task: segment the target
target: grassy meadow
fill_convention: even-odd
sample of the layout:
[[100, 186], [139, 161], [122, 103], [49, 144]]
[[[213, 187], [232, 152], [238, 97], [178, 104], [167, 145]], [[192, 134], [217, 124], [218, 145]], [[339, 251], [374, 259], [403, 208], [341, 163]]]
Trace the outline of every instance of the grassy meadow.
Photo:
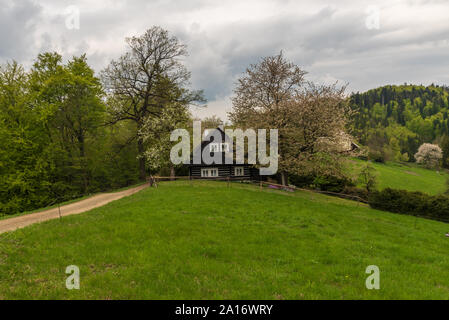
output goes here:
[[[449, 239], [443, 235], [449, 231], [449, 225], [439, 222], [373, 210], [359, 203], [308, 192], [291, 193], [264, 189], [249, 185], [233, 183], [228, 188], [226, 183], [195, 181], [192, 186], [187, 182], [167, 182], [84, 213], [38, 224], [0, 235], [0, 299], [412, 299], [449, 298]], [[377, 265], [380, 269], [380, 290], [367, 290], [365, 286], [365, 270], [368, 265]], [[80, 290], [67, 290], [65, 268], [69, 265], [77, 265], [80, 269]]]
[[[438, 171], [426, 169], [415, 164], [406, 164], [393, 162], [383, 163], [370, 162], [370, 164], [376, 171], [377, 176], [378, 188], [382, 189], [386, 188], [401, 189], [409, 191], [419, 191], [433, 195], [441, 194], [447, 189], [446, 181], [449, 177], [449, 175], [444, 171]], [[361, 169], [365, 166], [367, 162], [359, 159], [350, 159], [349, 163], [350, 170], [356, 177]]]

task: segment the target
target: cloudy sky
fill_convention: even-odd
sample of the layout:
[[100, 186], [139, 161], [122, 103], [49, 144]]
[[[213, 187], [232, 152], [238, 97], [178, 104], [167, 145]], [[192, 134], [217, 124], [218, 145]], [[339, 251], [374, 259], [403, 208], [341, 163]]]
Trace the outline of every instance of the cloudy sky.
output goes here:
[[120, 56], [126, 48], [124, 38], [128, 36], [139, 35], [152, 25], [158, 25], [168, 30], [188, 46], [189, 54], [185, 61], [192, 74], [192, 88], [204, 89], [208, 100], [208, 107], [192, 110], [200, 117], [216, 114], [223, 118], [232, 106], [229, 99], [235, 82], [249, 64], [257, 62], [260, 57], [277, 54], [282, 49], [287, 57], [308, 71], [307, 79], [322, 83], [348, 83], [350, 91], [362, 91], [382, 85], [407, 83], [424, 84], [436, 83], [449, 85], [449, 0], [401, 0], [375, 1], [353, 0], [326, 1], [322, 0], [307, 1], [297, 0], [229, 0], [225, 1], [203, 0], [98, 0], [94, 1], [36, 0], [0, 0], [0, 63], [14, 59], [28, 67], [40, 51], [59, 51], [66, 59], [86, 52], [89, 62], [98, 73], [111, 59]]

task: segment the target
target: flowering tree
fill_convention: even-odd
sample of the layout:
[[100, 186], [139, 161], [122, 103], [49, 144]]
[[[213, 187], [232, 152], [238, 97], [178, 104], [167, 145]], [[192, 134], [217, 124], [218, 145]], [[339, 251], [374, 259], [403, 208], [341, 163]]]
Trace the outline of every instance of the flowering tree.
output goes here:
[[442, 160], [443, 154], [442, 149], [437, 145], [428, 143], [424, 143], [419, 147], [418, 151], [414, 156], [417, 162], [424, 165], [428, 168], [438, 168], [441, 160]]
[[191, 125], [191, 116], [187, 105], [179, 103], [166, 105], [157, 118], [148, 117], [139, 131], [139, 136], [148, 146], [142, 156], [147, 163], [150, 169], [154, 171], [159, 171], [165, 168], [170, 168], [171, 177], [175, 175], [175, 168], [170, 159], [170, 151], [173, 144], [170, 140], [170, 134], [173, 130], [181, 128], [189, 128]]
[[[279, 129], [279, 170], [283, 185], [287, 184], [287, 174], [304, 174], [305, 167], [310, 168], [313, 163], [317, 163], [318, 157], [326, 163], [332, 162], [315, 155], [320, 150], [317, 150], [317, 141], [325, 139], [333, 142], [339, 134], [344, 131], [351, 112], [346, 102], [345, 95], [345, 87], [340, 88], [335, 85], [317, 85], [303, 80], [306, 72], [294, 63], [288, 61], [281, 52], [279, 55], [264, 58], [257, 64], [250, 66], [238, 81], [232, 100], [233, 108], [228, 115], [233, 125], [243, 128], [264, 129]], [[323, 165], [320, 169], [332, 167]]]

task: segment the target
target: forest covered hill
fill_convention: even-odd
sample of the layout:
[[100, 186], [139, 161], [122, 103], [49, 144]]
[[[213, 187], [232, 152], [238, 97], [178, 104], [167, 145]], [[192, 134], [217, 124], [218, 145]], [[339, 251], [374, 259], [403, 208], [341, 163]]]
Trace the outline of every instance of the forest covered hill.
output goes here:
[[360, 143], [368, 147], [372, 158], [382, 160], [405, 161], [414, 161], [413, 156], [421, 144], [426, 142], [438, 144], [443, 149], [444, 155], [443, 164], [448, 167], [449, 145], [448, 103], [449, 87], [445, 86], [432, 85], [428, 86], [403, 84], [398, 86], [394, 85], [384, 86], [361, 93], [353, 93], [349, 98], [352, 109], [357, 112], [352, 121], [353, 134]]

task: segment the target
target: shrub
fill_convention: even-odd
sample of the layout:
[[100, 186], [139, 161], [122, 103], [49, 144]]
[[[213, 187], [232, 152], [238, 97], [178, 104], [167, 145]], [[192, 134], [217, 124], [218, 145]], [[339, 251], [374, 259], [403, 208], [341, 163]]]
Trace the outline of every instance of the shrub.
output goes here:
[[381, 191], [375, 191], [370, 193], [369, 199], [369, 203], [372, 208], [386, 211], [423, 217], [442, 221], [449, 222], [449, 197], [445, 195], [433, 196], [425, 194], [421, 192], [412, 192], [388, 188]]
[[349, 178], [340, 176], [326, 175], [289, 175], [289, 182], [293, 185], [297, 187], [304, 188], [311, 188], [318, 189], [324, 191], [338, 192], [342, 192], [347, 186], [353, 186], [354, 184]]
[[359, 154], [361, 155], [357, 155], [356, 159], [357, 158], [364, 161], [368, 161], [369, 159], [368, 154]]
[[288, 179], [291, 184], [297, 187], [303, 188], [307, 188], [311, 186], [313, 184], [314, 178], [312, 175], [304, 175], [293, 174], [289, 175]]
[[365, 201], [367, 201], [369, 197], [369, 193], [366, 189], [358, 188], [354, 186], [346, 186], [342, 191], [342, 193], [347, 195], [359, 197]]
[[449, 196], [449, 178], [446, 178], [446, 189], [444, 193], [446, 196]]
[[386, 161], [384, 153], [378, 150], [370, 150], [369, 154], [368, 155], [368, 159], [373, 161], [376, 162], [383, 163]]
[[341, 192], [346, 185], [354, 185], [344, 168], [345, 159], [342, 155], [322, 152], [318, 152], [312, 155], [305, 155], [298, 160], [295, 170], [291, 170], [289, 173], [289, 181], [294, 185], [300, 187], [305, 187], [323, 190], [324, 191]]
[[325, 175], [321, 175], [314, 178], [313, 185], [314, 187], [323, 191], [340, 192], [342, 192], [346, 186], [350, 186], [354, 183], [349, 179], [345, 177], [333, 176], [329, 175], [323, 176]]
[[429, 207], [429, 211], [430, 215], [433, 219], [449, 222], [449, 197], [444, 195], [438, 195], [440, 196], [435, 196], [430, 199]]
[[405, 162], [409, 162], [410, 160], [410, 158], [407, 152], [406, 152], [402, 154], [400, 161]]

